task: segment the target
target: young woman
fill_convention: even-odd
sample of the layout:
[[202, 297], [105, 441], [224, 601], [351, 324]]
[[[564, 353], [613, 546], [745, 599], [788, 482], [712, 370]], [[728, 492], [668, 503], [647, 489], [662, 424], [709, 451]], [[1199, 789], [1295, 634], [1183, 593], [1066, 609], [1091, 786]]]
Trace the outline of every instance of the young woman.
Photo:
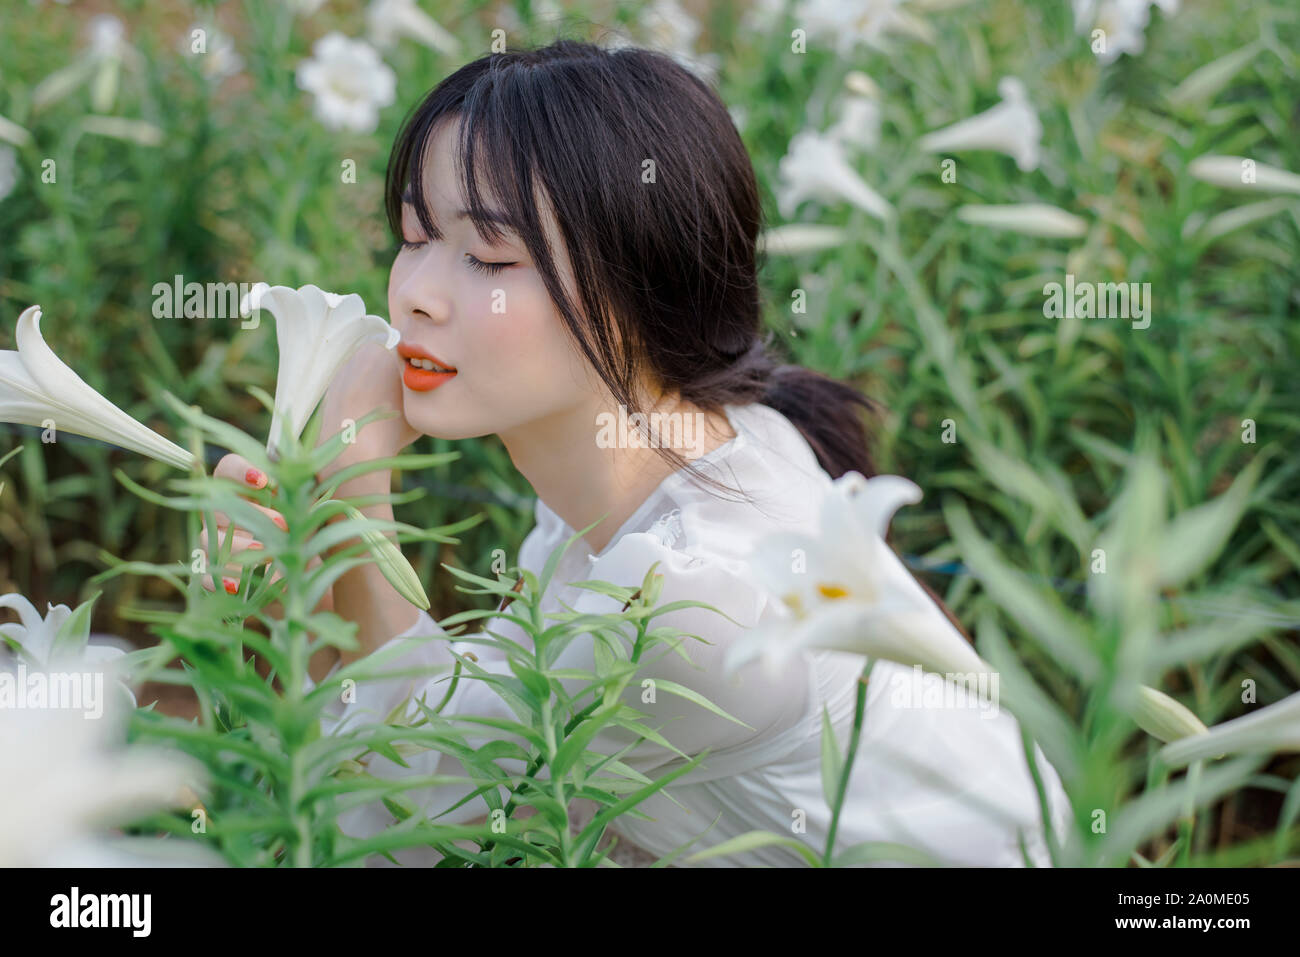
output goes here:
[[[745, 629], [778, 613], [777, 600], [757, 587], [748, 565], [758, 541], [775, 531], [813, 531], [832, 480], [850, 471], [872, 474], [860, 411], [871, 403], [853, 389], [803, 368], [776, 365], [762, 336], [756, 250], [762, 212], [752, 164], [723, 103], [707, 86], [667, 57], [633, 47], [614, 51], [562, 40], [543, 49], [483, 56], [447, 77], [415, 109], [395, 144], [388, 170], [387, 212], [403, 244], [392, 266], [388, 296], [391, 321], [403, 335], [396, 355], [374, 346], [357, 354], [332, 385], [323, 409], [325, 436], [378, 407], [392, 407], [403, 415], [368, 427], [333, 468], [394, 454], [423, 434], [455, 439], [497, 434], [538, 496], [535, 527], [523, 543], [517, 564], [538, 572], [553, 548], [595, 521], [600, 523], [568, 551], [543, 599], [543, 610], [617, 611], [614, 599], [567, 584], [594, 578], [637, 587], [652, 563], [664, 577], [661, 601], [706, 600], [735, 621], [692, 607], [657, 620], [709, 641], [686, 643], [692, 665], [669, 653], [648, 665], [626, 697], [687, 755], [711, 749], [704, 764], [640, 807], [653, 821], [620, 818], [615, 827], [635, 844], [661, 856], [708, 830], [693, 851], [760, 827], [824, 845], [830, 817], [819, 779], [823, 707], [842, 742], [848, 739], [862, 659], [841, 653], [808, 652], [775, 680], [753, 665], [725, 678], [724, 656]], [[869, 684], [865, 727], [836, 846], [887, 840], [915, 847], [945, 863], [1021, 865], [1020, 832], [1036, 862], [1046, 863], [1040, 810], [1015, 721], [1005, 713], [893, 706], [889, 678], [908, 669], [880, 661]], [[345, 663], [394, 641], [409, 645], [408, 662], [448, 665], [448, 645], [475, 652], [484, 668], [509, 671], [482, 646], [408, 638], [444, 634], [429, 615], [412, 609], [370, 564], [347, 573], [332, 589], [332, 609], [357, 624], [362, 652], [340, 656]], [[650, 448], [602, 440], [603, 413], [619, 418], [635, 412], [673, 414], [702, 427], [689, 447]], [[443, 714], [515, 716], [483, 682], [462, 680]], [[422, 686], [408, 678], [362, 686], [359, 703], [382, 715]], [[642, 701], [643, 676], [689, 686], [749, 727], [742, 727], [674, 694]], [[464, 774], [455, 758], [428, 751], [411, 759], [410, 772], [376, 757], [374, 774]], [[654, 777], [680, 760], [670, 750], [643, 740], [622, 760]], [[716, 861], [723, 866], [794, 863], [787, 851], [767, 847]], [[434, 817], [471, 788], [446, 786], [412, 794]], [[393, 819], [377, 804], [347, 818], [349, 833], [372, 834]], [[344, 485], [343, 496], [388, 492], [391, 476], [380, 472]], [[591, 642], [571, 643], [555, 666], [594, 669]], [[1069, 810], [1055, 773], [1040, 756], [1058, 828]], [[438, 820], [450, 823], [483, 819], [488, 806], [479, 797]], [[255, 485], [265, 480], [232, 455], [217, 472]], [[610, 731], [591, 747], [609, 754], [636, 740]], [[485, 629], [527, 643], [515, 625], [496, 618]], [[430, 702], [445, 693], [445, 677], [427, 685]], [[318, 679], [338, 661], [318, 660], [311, 673]], [[367, 513], [391, 519], [390, 507], [374, 506]]]

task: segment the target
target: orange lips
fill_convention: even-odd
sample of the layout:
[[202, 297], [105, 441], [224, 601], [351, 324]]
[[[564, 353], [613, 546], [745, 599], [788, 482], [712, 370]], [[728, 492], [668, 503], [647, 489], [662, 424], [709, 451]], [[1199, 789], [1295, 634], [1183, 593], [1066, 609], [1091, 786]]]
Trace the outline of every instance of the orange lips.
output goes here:
[[[433, 390], [456, 376], [455, 368], [418, 345], [403, 341], [397, 347], [398, 354], [404, 359], [403, 382], [410, 389], [423, 392]], [[423, 366], [435, 365], [446, 371], [437, 371]]]

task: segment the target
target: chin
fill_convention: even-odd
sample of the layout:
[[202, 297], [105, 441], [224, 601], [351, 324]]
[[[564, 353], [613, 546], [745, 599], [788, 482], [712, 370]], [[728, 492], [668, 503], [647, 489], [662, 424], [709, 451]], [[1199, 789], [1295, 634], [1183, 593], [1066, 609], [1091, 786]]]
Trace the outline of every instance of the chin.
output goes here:
[[404, 413], [410, 425], [422, 433], [435, 438], [453, 440], [482, 437], [493, 433], [490, 428], [461, 420], [460, 416], [446, 410], [438, 411], [417, 407], [421, 404], [417, 397], [414, 402], [409, 394], [404, 401]]

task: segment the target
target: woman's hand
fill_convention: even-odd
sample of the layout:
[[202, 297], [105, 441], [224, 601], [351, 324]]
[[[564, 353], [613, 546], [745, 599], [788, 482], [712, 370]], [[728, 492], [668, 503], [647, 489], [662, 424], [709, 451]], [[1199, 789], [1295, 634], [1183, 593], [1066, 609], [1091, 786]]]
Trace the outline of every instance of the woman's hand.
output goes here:
[[[214, 471], [214, 476], [230, 479], [254, 489], [264, 488], [267, 483], [267, 476], [239, 455], [229, 454], [222, 458]], [[232, 529], [230, 517], [222, 511], [216, 511], [215, 516], [220, 546], [230, 537], [232, 558], [244, 551], [261, 550], [265, 547], [246, 530], [236, 526]], [[242, 568], [232, 565], [224, 569], [221, 578], [221, 588], [232, 594], [237, 591]], [[282, 516], [276, 511], [249, 501], [253, 507], [264, 513], [281, 528], [287, 530]], [[206, 555], [210, 552], [206, 525], [200, 532], [200, 547]], [[281, 617], [283, 609], [278, 601], [267, 606], [266, 613], [273, 617]], [[332, 606], [331, 592], [327, 591], [316, 611], [330, 610]], [[213, 575], [204, 575], [202, 586], [211, 592], [217, 588]], [[319, 557], [313, 557], [307, 567], [309, 571], [321, 565]], [[272, 582], [278, 581], [283, 576], [277, 572], [272, 575]], [[270, 561], [269, 556], [261, 562]]]
[[357, 350], [339, 372], [328, 388], [323, 402], [321, 440], [325, 441], [342, 431], [349, 420], [354, 423], [377, 409], [395, 410], [398, 416], [369, 423], [356, 433], [356, 441], [346, 448], [324, 471], [323, 478], [351, 465], [370, 460], [394, 456], [414, 442], [422, 434], [410, 425], [403, 412], [404, 402], [402, 378], [404, 361], [394, 352], [376, 343], [367, 343]]

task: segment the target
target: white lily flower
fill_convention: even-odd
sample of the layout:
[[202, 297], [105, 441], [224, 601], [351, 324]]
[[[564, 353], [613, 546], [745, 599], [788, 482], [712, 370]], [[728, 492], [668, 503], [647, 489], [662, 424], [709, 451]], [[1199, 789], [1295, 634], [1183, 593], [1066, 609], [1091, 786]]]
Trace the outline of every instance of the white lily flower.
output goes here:
[[315, 116], [329, 129], [370, 133], [377, 128], [380, 109], [394, 102], [396, 91], [396, 75], [382, 60], [374, 47], [363, 41], [350, 39], [337, 32], [332, 32], [318, 40], [313, 49], [313, 56], [299, 65], [297, 73], [297, 86], [315, 96]]
[[[64, 603], [56, 606], [47, 603], [47, 614], [43, 617], [25, 597], [17, 592], [0, 595], [0, 608], [11, 608], [19, 614], [20, 623], [0, 624], [0, 634], [15, 640], [21, 647], [31, 664], [51, 665], [63, 659], [56, 659], [53, 654], [53, 643], [59, 631], [72, 614], [72, 609]], [[85, 663], [107, 663], [122, 657], [123, 653], [119, 648], [86, 644], [79, 657]]]
[[881, 117], [878, 89], [866, 74], [854, 70], [845, 78], [846, 94], [841, 101], [839, 119], [827, 132], [827, 136], [846, 146], [870, 151], [878, 145]]
[[964, 205], [956, 210], [957, 218], [965, 223], [1013, 231], [1027, 235], [1048, 238], [1078, 238], [1087, 232], [1087, 221], [1055, 206], [1037, 203], [1024, 204]]
[[[1095, 54], [1103, 64], [1110, 63], [1123, 54], [1139, 54], [1145, 48], [1145, 30], [1148, 25], [1152, 0], [1099, 0], [1074, 0], [1073, 9], [1077, 33], [1084, 34], [1098, 29], [1104, 32], [1104, 48]], [[1166, 15], [1172, 15], [1179, 10], [1179, 0], [1154, 0]]]
[[1300, 691], [1253, 713], [1213, 726], [1205, 733], [1176, 740], [1161, 750], [1160, 757], [1166, 764], [1176, 767], [1195, 761], [1235, 753], [1261, 753], [1300, 752]]
[[188, 470], [193, 464], [192, 454], [148, 428], [124, 412], [93, 389], [55, 355], [45, 342], [40, 331], [40, 307], [34, 305], [25, 310], [19, 318], [16, 331], [17, 351], [0, 351], [0, 421], [43, 427], [51, 419], [57, 429], [93, 438], [152, 457], [178, 468]]
[[0, 810], [0, 867], [133, 866], [220, 865], [223, 861], [198, 846], [153, 838], [112, 838], [110, 829], [128, 824], [158, 810], [185, 806], [186, 789], [203, 789], [205, 772], [195, 760], [176, 751], [125, 744], [127, 708], [111, 695], [102, 719], [90, 721], [67, 709], [0, 709]]
[[807, 31], [809, 38], [830, 41], [839, 56], [849, 56], [859, 44], [865, 44], [879, 49], [883, 48], [886, 34], [900, 29], [912, 20], [900, 8], [902, 0], [802, 0], [794, 10], [794, 24]]
[[[204, 76], [210, 80], [217, 81], [236, 74], [242, 70], [244, 61], [236, 50], [232, 39], [226, 34], [210, 23], [195, 23], [182, 36], [180, 46], [183, 53], [187, 56], [198, 57], [200, 70]], [[203, 30], [204, 52], [194, 53], [194, 33], [199, 30]]]
[[85, 50], [73, 63], [54, 72], [41, 81], [32, 92], [32, 104], [37, 109], [41, 109], [61, 99], [85, 82], [90, 81], [93, 109], [98, 113], [108, 112], [115, 99], [122, 67], [137, 71], [143, 62], [143, 57], [126, 39], [125, 27], [119, 18], [106, 14], [99, 14], [90, 19], [87, 29], [87, 45]]
[[730, 673], [757, 657], [770, 674], [776, 675], [791, 657], [810, 647], [858, 653], [942, 674], [994, 673], [956, 629], [883, 539], [894, 513], [901, 505], [920, 501], [921, 489], [905, 478], [883, 475], [868, 479], [853, 471], [837, 479], [823, 502], [818, 534], [784, 533], [769, 537], [756, 552], [750, 567], [765, 590], [779, 598], [788, 617], [756, 626], [732, 647], [725, 664]]
[[89, 49], [92, 56], [104, 58], [105, 57], [120, 56], [127, 45], [125, 39], [125, 27], [121, 20], [111, 15], [101, 14], [92, 18], [88, 27]]
[[839, 247], [849, 240], [846, 230], [840, 227], [816, 224], [791, 223], [771, 228], [764, 231], [758, 236], [757, 251], [775, 255], [795, 255]]
[[460, 52], [460, 44], [457, 38], [420, 9], [413, 0], [372, 0], [366, 12], [368, 34], [372, 43], [381, 50], [392, 49], [402, 37], [407, 37], [451, 57], [458, 56]]
[[1244, 190], [1256, 190], [1300, 194], [1300, 175], [1288, 171], [1257, 163], [1249, 158], [1223, 155], [1206, 155], [1189, 162], [1188, 173], [1195, 178], [1222, 188]]
[[133, 708], [137, 706], [137, 700], [121, 667], [126, 652], [116, 646], [90, 643], [89, 616], [85, 619], [81, 634], [71, 636], [74, 640], [56, 652], [54, 646], [60, 631], [73, 614], [73, 610], [64, 604], [55, 606], [47, 603], [47, 614], [43, 617], [25, 597], [15, 592], [0, 596], [0, 608], [10, 608], [18, 613], [20, 622], [0, 624], [0, 670], [9, 656], [5, 639], [18, 644], [19, 651], [16, 657], [25, 666], [44, 672], [101, 672], [119, 687], [126, 702]]
[[1038, 168], [1042, 127], [1023, 83], [1015, 77], [1008, 76], [1001, 79], [997, 87], [1002, 103], [981, 113], [922, 137], [918, 142], [919, 149], [929, 152], [947, 152], [975, 149], [1000, 151], [1012, 156], [1020, 170], [1028, 172]]
[[18, 179], [18, 166], [16, 150], [12, 146], [0, 145], [0, 201], [5, 198], [13, 191]]
[[268, 451], [275, 456], [285, 429], [295, 438], [299, 437], [311, 415], [340, 368], [356, 349], [366, 342], [381, 342], [387, 350], [394, 348], [400, 339], [400, 332], [380, 316], [366, 314], [363, 298], [355, 294], [341, 295], [325, 292], [310, 284], [297, 289], [258, 282], [241, 301], [241, 314], [248, 317], [254, 309], [266, 308], [275, 316], [279, 362]]
[[638, 46], [664, 53], [709, 83], [715, 81], [721, 58], [717, 54], [697, 52], [695, 46], [701, 31], [699, 22], [675, 0], [656, 0], [641, 11], [637, 24], [638, 44], [622, 34], [612, 34], [605, 43], [606, 49], [615, 50], [633, 46]]
[[[890, 521], [899, 507], [920, 501], [921, 491], [912, 481], [893, 475], [867, 479], [853, 471], [834, 481], [823, 505], [816, 534], [790, 532], [769, 536], [757, 549], [749, 565], [760, 586], [779, 600], [786, 616], [758, 624], [736, 642], [726, 657], [725, 667], [729, 675], [756, 658], [770, 675], [777, 676], [793, 656], [812, 648], [844, 651], [945, 675], [997, 675], [996, 669], [975, 651], [884, 541]], [[1164, 741], [1205, 734], [1205, 727], [1192, 712], [1167, 695], [1145, 686], [1138, 686], [1133, 718], [1143, 730]]]
[[799, 204], [808, 199], [829, 203], [847, 201], [879, 219], [888, 220], [895, 215], [894, 207], [864, 181], [845, 158], [843, 145], [826, 135], [810, 129], [797, 134], [791, 142], [788, 153], [779, 163], [778, 206], [783, 217], [791, 218]]

